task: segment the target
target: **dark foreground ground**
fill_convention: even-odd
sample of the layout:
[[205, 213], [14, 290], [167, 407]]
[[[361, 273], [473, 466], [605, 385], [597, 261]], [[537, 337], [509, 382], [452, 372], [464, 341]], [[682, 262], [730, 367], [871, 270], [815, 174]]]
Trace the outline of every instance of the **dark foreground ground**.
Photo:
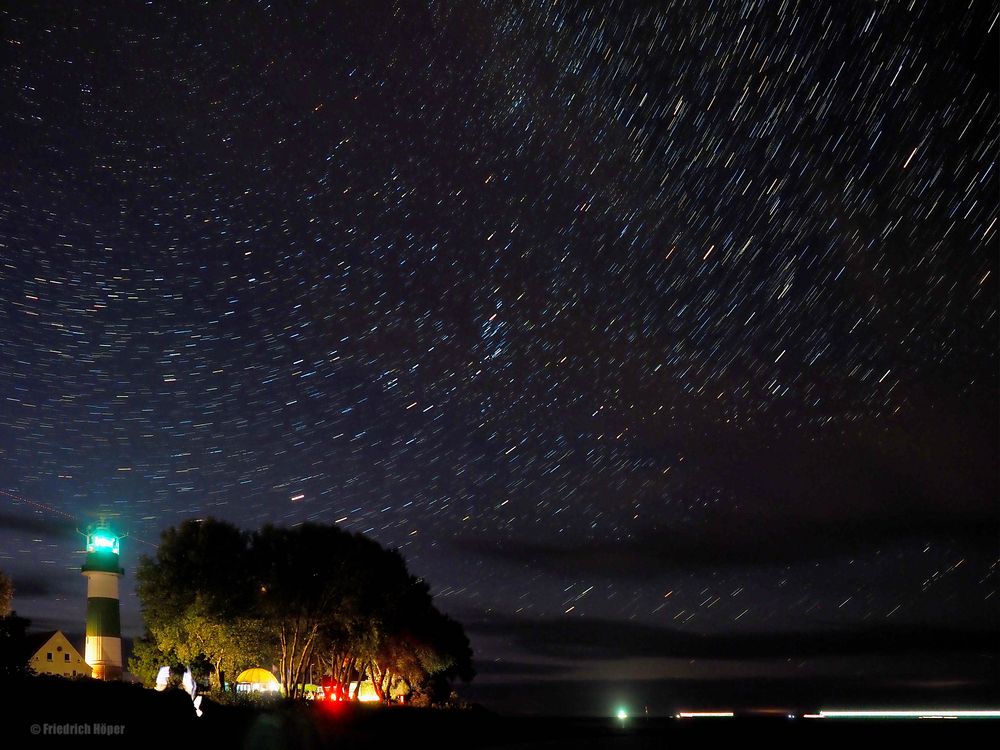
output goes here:
[[272, 748], [304, 749], [351, 748], [504, 748], [560, 750], [566, 748], [628, 750], [671, 747], [700, 747], [705, 741], [737, 744], [761, 739], [772, 746], [842, 747], [856, 736], [876, 736], [896, 742], [991, 742], [997, 738], [1000, 723], [993, 721], [863, 721], [849, 722], [754, 716], [720, 719], [631, 718], [623, 722], [613, 719], [557, 718], [508, 718], [481, 709], [449, 710], [367, 707], [341, 707], [335, 711], [322, 704], [280, 704], [265, 708], [216, 704], [205, 698], [203, 717], [195, 717], [189, 696], [177, 690], [160, 693], [132, 685], [35, 677], [7, 683], [3, 712], [3, 747], [181, 747], [262, 750]]

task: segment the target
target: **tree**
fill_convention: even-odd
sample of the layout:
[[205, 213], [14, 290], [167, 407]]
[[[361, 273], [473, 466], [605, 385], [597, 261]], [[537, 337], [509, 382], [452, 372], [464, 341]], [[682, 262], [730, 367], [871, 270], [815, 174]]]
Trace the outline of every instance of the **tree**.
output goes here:
[[13, 585], [11, 579], [4, 572], [0, 570], [0, 678], [9, 678], [29, 674], [31, 671], [28, 665], [30, 656], [27, 652], [27, 630], [31, 620], [17, 616], [11, 609], [13, 594]]
[[473, 654], [469, 640], [461, 624], [444, 614], [433, 609], [433, 622], [429, 630], [433, 660], [429, 662], [428, 679], [424, 686], [433, 703], [443, 703], [451, 694], [451, 683], [458, 679], [467, 684], [476, 676], [472, 661]]
[[250, 565], [249, 537], [230, 524], [212, 519], [188, 521], [163, 533], [155, 561], [145, 556], [140, 560], [137, 576], [139, 596], [150, 637], [161, 652], [172, 655], [189, 666], [204, 658], [211, 666], [214, 686], [221, 688], [226, 681], [225, 670], [253, 664], [262, 659], [267, 650], [267, 639], [264, 623], [254, 617], [256, 599], [252, 577], [246, 574]]
[[356, 681], [354, 693], [348, 697], [356, 699], [364, 675], [370, 674], [372, 661], [385, 645], [386, 639], [399, 617], [402, 596], [411, 580], [402, 557], [398, 552], [387, 550], [363, 535], [347, 535], [342, 532], [339, 566], [337, 598], [338, 608], [324, 622], [321, 650], [327, 657], [319, 660], [329, 668], [330, 676], [340, 695], [346, 696], [350, 682]]
[[474, 677], [471, 648], [461, 625], [435, 608], [426, 583], [418, 579], [410, 578], [405, 588], [396, 591], [394, 598], [383, 610], [388, 617], [383, 623], [381, 643], [367, 666], [377, 695], [386, 702], [391, 699], [394, 684], [398, 693], [423, 696], [430, 703], [441, 703], [450, 694], [450, 682], [457, 678], [467, 682]]
[[175, 652], [165, 653], [158, 645], [156, 640], [147, 629], [145, 635], [133, 642], [132, 651], [128, 661], [129, 670], [146, 688], [155, 686], [160, 668], [164, 666], [169, 666], [175, 670], [181, 663]]
[[189, 665], [202, 658], [211, 661], [221, 682], [224, 668], [264, 663], [268, 656], [278, 663], [279, 679], [287, 697], [298, 698], [313, 667], [335, 684], [338, 698], [347, 698], [349, 685], [355, 681], [354, 699], [361, 681], [369, 675], [381, 699], [389, 701], [394, 690], [435, 696], [457, 677], [471, 679], [471, 649], [460, 625], [435, 609], [427, 584], [411, 576], [401, 555], [360, 534], [352, 534], [332, 525], [304, 524], [288, 529], [269, 525], [249, 535], [222, 521], [189, 521], [165, 532], [155, 560], [144, 558], [139, 565], [139, 594], [149, 630], [150, 644], [139, 656], [170, 655]]
[[31, 670], [27, 663], [30, 657], [27, 648], [27, 629], [31, 621], [12, 613], [0, 617], [0, 678], [11, 678], [30, 674]]
[[13, 595], [13, 587], [11, 579], [2, 571], [0, 571], [0, 618], [10, 614]]
[[[301, 693], [310, 664], [316, 660], [318, 646], [325, 643], [336, 651], [356, 640], [361, 614], [358, 604], [362, 594], [359, 586], [363, 571], [359, 550], [370, 541], [350, 534], [335, 526], [305, 524], [291, 529], [266, 526], [253, 536], [252, 548], [260, 589], [260, 614], [269, 624], [276, 638], [280, 657], [279, 679], [287, 695], [293, 699]], [[335, 671], [349, 676], [356, 658], [345, 652], [343, 660], [330, 664]]]

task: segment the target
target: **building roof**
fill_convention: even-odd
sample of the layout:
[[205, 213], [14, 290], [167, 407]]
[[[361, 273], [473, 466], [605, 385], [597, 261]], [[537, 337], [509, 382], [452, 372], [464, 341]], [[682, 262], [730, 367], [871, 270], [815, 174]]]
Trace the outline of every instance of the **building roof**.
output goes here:
[[82, 658], [83, 650], [64, 633], [60, 630], [49, 630], [26, 634], [23, 644], [23, 654], [28, 661], [37, 654], [55, 635], [59, 634], [63, 636], [69, 644]]
[[24, 652], [28, 659], [34, 656], [56, 633], [61, 631], [56, 630], [46, 631], [26, 634], [23, 644]]

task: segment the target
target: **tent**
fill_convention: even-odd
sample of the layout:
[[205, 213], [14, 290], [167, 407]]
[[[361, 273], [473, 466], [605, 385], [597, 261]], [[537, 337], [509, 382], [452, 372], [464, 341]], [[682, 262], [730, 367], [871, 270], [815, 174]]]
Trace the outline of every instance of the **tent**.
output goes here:
[[236, 680], [236, 688], [237, 692], [278, 692], [280, 689], [280, 683], [270, 671], [259, 667], [255, 667], [243, 671], [238, 676]]

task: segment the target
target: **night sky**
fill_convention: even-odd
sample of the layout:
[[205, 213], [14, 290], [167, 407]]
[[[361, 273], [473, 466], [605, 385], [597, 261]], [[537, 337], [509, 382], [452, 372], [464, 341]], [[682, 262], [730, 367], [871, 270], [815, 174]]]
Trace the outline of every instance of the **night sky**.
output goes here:
[[[476, 651], [480, 689], [526, 685], [706, 679], [729, 675], [866, 674], [899, 650], [900, 671], [938, 680], [996, 679], [996, 648], [980, 647], [1000, 624], [1000, 507], [998, 503], [998, 3], [930, 2], [517, 2], [365, 3], [2, 3], [0, 30], [0, 567], [14, 578], [16, 610], [41, 626], [83, 631], [85, 596], [79, 529], [106, 513], [128, 534], [122, 557], [130, 574], [167, 526], [210, 515], [253, 529], [265, 523], [332, 522], [402, 550], [413, 573], [429, 580], [439, 606], [465, 623]], [[124, 578], [125, 635], [142, 633], [133, 576]], [[945, 639], [979, 652], [947, 658]]]

